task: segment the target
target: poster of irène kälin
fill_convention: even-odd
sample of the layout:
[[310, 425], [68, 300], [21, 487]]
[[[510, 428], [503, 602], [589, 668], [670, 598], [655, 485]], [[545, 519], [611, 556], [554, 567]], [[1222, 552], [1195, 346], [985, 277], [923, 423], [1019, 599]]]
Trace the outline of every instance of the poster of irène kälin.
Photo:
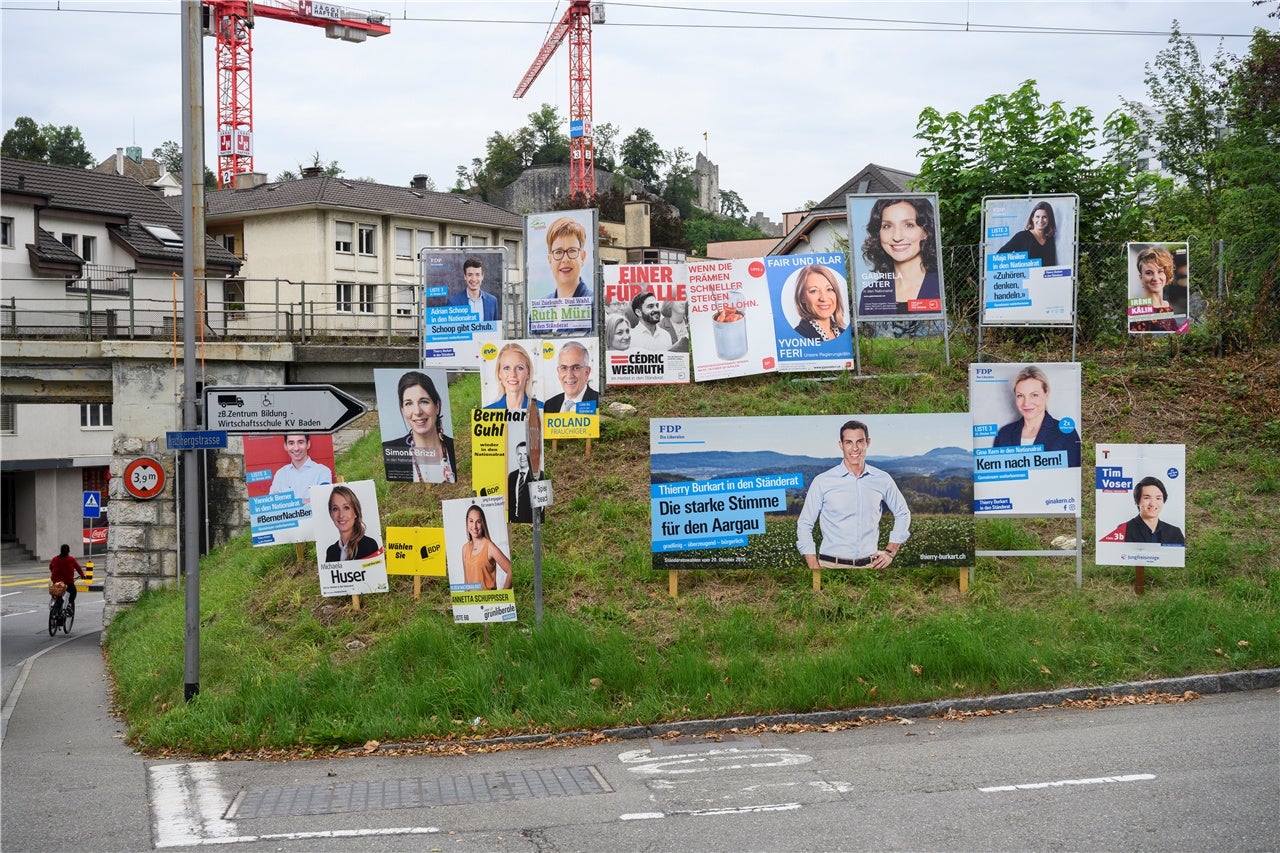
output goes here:
[[979, 363], [970, 365], [969, 385], [973, 435], [974, 512], [993, 515], [1079, 515], [1081, 498], [1081, 376], [1079, 363]]
[[1098, 444], [1096, 448], [1096, 564], [1185, 567], [1186, 485], [1185, 445]]

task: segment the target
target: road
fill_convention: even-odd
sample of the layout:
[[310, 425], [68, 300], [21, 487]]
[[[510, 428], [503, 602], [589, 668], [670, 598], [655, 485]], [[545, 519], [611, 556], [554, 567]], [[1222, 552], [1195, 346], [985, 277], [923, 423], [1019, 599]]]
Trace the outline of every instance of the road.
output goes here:
[[[651, 739], [461, 755], [399, 756], [383, 754], [290, 761], [187, 761], [143, 758], [124, 745], [122, 723], [109, 714], [97, 634], [81, 634], [79, 620], [70, 640], [37, 657], [8, 717], [0, 776], [4, 850], [195, 850], [215, 846], [251, 851], [384, 850], [530, 851], [661, 850], [1275, 850], [1280, 836], [1280, 697], [1274, 689], [1218, 694], [1170, 704], [1031, 710], [961, 718], [882, 722], [846, 730]], [[17, 595], [4, 598], [4, 665], [10, 670], [19, 642], [40, 650], [54, 644]], [[81, 594], [84, 613], [100, 612], [100, 594]]]

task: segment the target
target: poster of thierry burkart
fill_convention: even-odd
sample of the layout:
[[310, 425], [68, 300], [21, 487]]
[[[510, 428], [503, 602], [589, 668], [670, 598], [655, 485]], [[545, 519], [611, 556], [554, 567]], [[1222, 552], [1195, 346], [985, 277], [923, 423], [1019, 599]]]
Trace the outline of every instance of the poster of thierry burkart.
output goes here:
[[706, 381], [773, 372], [777, 369], [777, 340], [768, 278], [764, 258], [687, 263], [689, 318], [695, 381]]
[[1075, 263], [1077, 252], [1077, 223], [1078, 197], [1074, 195], [988, 197], [983, 200], [983, 245], [982, 322], [989, 325], [1024, 324], [1073, 325], [1074, 319]]
[[843, 253], [826, 253], [763, 257], [769, 285], [776, 339], [777, 370], [781, 372], [839, 370], [853, 368], [849, 286], [845, 274], [845, 257]]
[[503, 252], [491, 249], [433, 249], [423, 249], [420, 265], [424, 284], [424, 313], [423, 366], [475, 369], [478, 365], [480, 348], [483, 342], [500, 340], [501, 334], [503, 278], [505, 265]]

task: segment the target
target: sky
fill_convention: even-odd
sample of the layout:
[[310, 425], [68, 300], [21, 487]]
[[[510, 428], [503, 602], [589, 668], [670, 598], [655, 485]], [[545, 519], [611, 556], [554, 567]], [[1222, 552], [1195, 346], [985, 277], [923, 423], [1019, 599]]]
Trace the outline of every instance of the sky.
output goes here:
[[[1090, 107], [1098, 123], [1124, 99], [1144, 98], [1144, 68], [1166, 44], [1173, 19], [1194, 37], [1206, 62], [1219, 49], [1243, 54], [1253, 29], [1280, 25], [1247, 0], [1132, 2], [734, 2], [605, 2], [606, 22], [593, 27], [593, 119], [620, 127], [622, 136], [646, 127], [663, 148], [705, 152], [719, 168], [720, 187], [736, 191], [750, 208], [775, 220], [831, 193], [869, 162], [914, 172], [920, 162], [915, 130], [922, 108], [964, 112], [994, 94], [1011, 92], [1026, 79], [1036, 79], [1043, 101]], [[453, 186], [457, 167], [483, 154], [485, 141], [494, 131], [512, 132], [545, 102], [568, 118], [568, 45], [563, 45], [523, 100], [512, 99], [514, 89], [565, 8], [564, 2], [451, 3], [426, 0], [362, 0], [359, 7], [388, 13], [391, 34], [358, 45], [328, 39], [319, 28], [265, 19], [253, 29], [254, 168], [270, 177], [313, 160], [336, 161], [347, 176], [406, 186], [415, 174], [428, 173], [441, 191]], [[44, 124], [77, 126], [96, 161], [136, 144], [148, 155], [164, 141], [181, 141], [181, 26], [177, 1], [0, 0], [3, 127], [22, 115]], [[216, 147], [216, 72], [213, 39], [204, 39], [205, 151]]]

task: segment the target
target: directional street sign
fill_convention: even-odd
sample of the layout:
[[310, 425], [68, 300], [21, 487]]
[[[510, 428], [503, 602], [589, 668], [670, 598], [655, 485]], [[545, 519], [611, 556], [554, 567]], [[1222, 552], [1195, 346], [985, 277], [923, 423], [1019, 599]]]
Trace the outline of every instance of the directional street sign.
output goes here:
[[101, 515], [101, 493], [98, 491], [85, 491], [83, 501], [83, 518], [99, 518]]
[[207, 430], [223, 430], [231, 434], [294, 433], [331, 433], [365, 413], [368, 409], [361, 401], [330, 385], [290, 385], [286, 386], [228, 386], [208, 387], [204, 388], [205, 422]]

